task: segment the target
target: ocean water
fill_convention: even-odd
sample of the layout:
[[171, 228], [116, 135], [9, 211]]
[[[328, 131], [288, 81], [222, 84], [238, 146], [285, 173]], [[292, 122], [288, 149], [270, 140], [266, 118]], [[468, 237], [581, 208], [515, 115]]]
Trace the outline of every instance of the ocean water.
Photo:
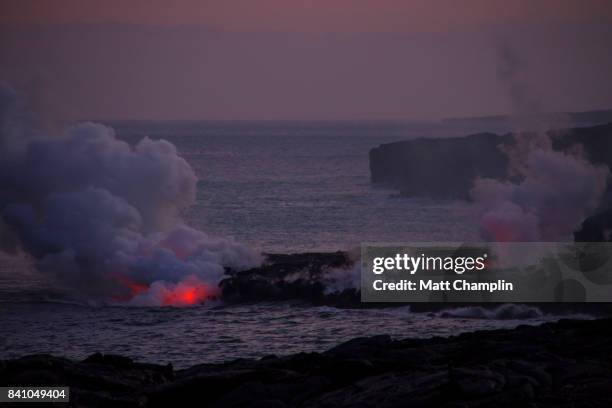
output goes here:
[[[382, 143], [418, 137], [458, 136], [477, 131], [491, 130], [486, 123], [465, 125], [454, 123], [347, 122], [125, 122], [111, 124], [122, 138], [133, 144], [145, 136], [165, 139], [173, 143], [195, 170], [199, 179], [197, 203], [182, 214], [187, 223], [214, 236], [231, 237], [264, 252], [334, 251], [355, 248], [363, 242], [440, 241], [475, 240], [478, 236], [475, 210], [468, 203], [399, 197], [394, 190], [370, 184], [367, 152]], [[388, 310], [341, 310], [329, 308], [266, 304], [238, 306], [210, 305], [186, 308], [95, 307], [65, 302], [50, 278], [36, 272], [25, 257], [0, 255], [0, 359], [32, 353], [49, 353], [80, 359], [96, 351], [124, 354], [141, 360], [173, 364], [182, 367], [198, 363], [303, 351], [320, 351], [357, 336], [388, 334], [398, 337], [444, 336], [466, 331], [514, 326], [520, 323], [536, 324], [558, 318], [532, 310], [526, 314], [523, 309], [501, 314], [474, 309], [448, 315], [411, 313], [407, 307]]]
[[197, 204], [184, 213], [188, 223], [213, 235], [230, 237], [267, 252], [288, 252], [348, 249], [358, 246], [363, 242], [466, 240], [478, 236], [472, 209], [464, 203], [399, 197], [395, 191], [371, 185], [368, 156], [370, 149], [384, 143], [418, 137], [458, 136], [487, 128], [484, 123], [480, 128], [441, 123], [361, 122], [168, 122], [162, 123], [140, 122], [112, 124], [122, 138], [134, 142], [145, 136], [167, 139], [176, 145], [180, 153], [193, 166], [199, 179]]
[[205, 306], [186, 308], [91, 307], [80, 305], [56, 303], [12, 303], [2, 305], [0, 312], [2, 331], [0, 338], [0, 358], [10, 358], [32, 353], [48, 353], [81, 360], [95, 352], [121, 354], [142, 361], [165, 364], [172, 363], [175, 367], [184, 368], [200, 363], [222, 362], [239, 358], [258, 358], [268, 355], [285, 355], [298, 352], [323, 351], [355, 337], [387, 334], [395, 338], [449, 336], [468, 331], [516, 327], [520, 324], [539, 324], [559, 318], [552, 315], [541, 315], [536, 308], [504, 306], [507, 310], [499, 309], [484, 313], [482, 308], [452, 309], [449, 316], [444, 313], [413, 313], [408, 306], [398, 308], [374, 310], [339, 309], [328, 307], [308, 307], [283, 304], [261, 304], [234, 306]]

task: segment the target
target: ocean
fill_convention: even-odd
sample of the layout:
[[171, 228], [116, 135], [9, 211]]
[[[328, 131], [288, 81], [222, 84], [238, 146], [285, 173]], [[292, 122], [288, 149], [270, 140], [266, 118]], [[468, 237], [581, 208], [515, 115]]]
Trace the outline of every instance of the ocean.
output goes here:
[[477, 225], [472, 221], [473, 211], [466, 203], [433, 201], [420, 198], [401, 198], [394, 190], [372, 185], [369, 172], [368, 151], [379, 144], [419, 137], [439, 137], [458, 136], [487, 129], [484, 123], [481, 128], [441, 123], [381, 122], [215, 122], [115, 123], [115, 127], [122, 138], [134, 142], [145, 136], [167, 139], [176, 145], [180, 153], [194, 168], [199, 179], [197, 204], [184, 214], [187, 223], [212, 235], [230, 237], [266, 252], [332, 251], [357, 247], [363, 242], [387, 242], [463, 240], [477, 238]]
[[1, 335], [0, 340], [0, 359], [16, 357], [26, 354], [46, 353], [80, 360], [96, 352], [119, 354], [133, 358], [138, 361], [164, 364], [172, 363], [174, 367], [183, 368], [202, 363], [216, 363], [242, 358], [259, 358], [273, 354], [279, 356], [300, 352], [323, 351], [356, 337], [379, 335], [390, 335], [394, 338], [448, 336], [470, 331], [516, 327], [520, 324], [537, 324], [557, 320], [557, 316], [541, 314], [537, 308], [506, 305], [500, 309], [489, 311], [478, 307], [452, 309], [445, 313], [414, 313], [408, 306], [386, 309], [340, 309], [329, 307], [312, 307], [273, 303], [231, 306], [211, 305], [183, 308], [94, 307], [83, 305], [52, 302], [38, 303], [5, 303], [0, 308]]
[[[171, 141], [194, 169], [199, 179], [196, 204], [183, 213], [184, 222], [213, 236], [228, 237], [267, 253], [350, 250], [365, 242], [449, 241], [478, 240], [478, 225], [475, 211], [468, 203], [399, 196], [396, 190], [371, 184], [369, 175], [368, 151], [379, 144], [418, 137], [451, 137], [481, 131], [506, 131], [485, 123], [438, 122], [432, 123], [378, 122], [108, 122], [122, 139], [134, 144], [144, 136]], [[143, 361], [172, 363], [180, 367], [201, 363], [306, 351], [320, 351], [357, 336], [388, 334], [398, 338], [444, 336], [466, 331], [514, 326], [520, 323], [536, 324], [558, 318], [540, 313], [537, 309], [519, 307], [490, 312], [480, 308], [454, 309], [445, 313], [413, 313], [406, 307], [384, 310], [348, 310], [280, 304], [260, 304], [237, 306], [211, 304], [188, 308], [162, 308], [94, 306], [72, 303], [63, 298], [51, 280], [35, 271], [25, 257], [2, 254], [0, 260], [0, 359], [32, 353], [48, 353], [74, 358], [83, 358], [96, 351], [128, 355]]]

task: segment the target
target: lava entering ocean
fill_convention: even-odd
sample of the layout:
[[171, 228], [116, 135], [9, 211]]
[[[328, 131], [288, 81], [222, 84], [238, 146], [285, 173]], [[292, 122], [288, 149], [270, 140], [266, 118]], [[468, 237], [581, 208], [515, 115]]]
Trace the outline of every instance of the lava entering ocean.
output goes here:
[[194, 276], [190, 276], [185, 279], [177, 283], [170, 283], [162, 281], [158, 281], [154, 282], [150, 285], [136, 284], [130, 284], [129, 287], [132, 292], [132, 296], [126, 303], [138, 306], [176, 306], [181, 307], [198, 305], [203, 303], [208, 300], [215, 299], [218, 293], [217, 289], [211, 285], [204, 283]]
[[41, 273], [51, 274], [58, 286], [62, 286], [71, 297], [86, 301], [107, 301], [141, 305], [164, 305], [187, 306], [200, 303], [216, 295], [217, 285], [228, 268], [237, 271], [257, 266], [261, 261], [260, 256], [249, 248], [231, 240], [212, 237], [183, 223], [179, 214], [196, 200], [197, 178], [189, 163], [179, 155], [174, 145], [164, 140], [153, 140], [145, 137], [133, 146], [120, 139], [110, 127], [91, 123], [77, 124], [58, 134], [50, 134], [37, 127], [37, 122], [25, 104], [11, 88], [0, 84], [0, 219], [0, 250], [27, 253]]

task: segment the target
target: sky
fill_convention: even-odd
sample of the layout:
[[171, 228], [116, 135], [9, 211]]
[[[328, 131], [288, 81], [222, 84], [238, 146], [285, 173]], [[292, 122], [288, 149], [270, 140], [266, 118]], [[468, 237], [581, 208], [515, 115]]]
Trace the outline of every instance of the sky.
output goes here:
[[513, 96], [518, 87], [528, 95], [530, 111], [579, 111], [612, 107], [612, 1], [517, 1], [475, 0], [461, 1], [389, 0], [186, 0], [180, 1], [102, 0], [0, 0], [0, 78], [29, 94], [45, 114], [67, 118], [92, 119], [402, 119], [415, 120], [508, 113], [526, 109]]

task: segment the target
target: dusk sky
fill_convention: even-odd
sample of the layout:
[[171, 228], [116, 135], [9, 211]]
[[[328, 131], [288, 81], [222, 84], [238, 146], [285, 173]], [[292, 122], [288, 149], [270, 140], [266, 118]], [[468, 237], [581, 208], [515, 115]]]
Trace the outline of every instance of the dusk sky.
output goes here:
[[[612, 3], [608, 1], [479, 1], [319, 0], [119, 1], [18, 0], [0, 2], [0, 78], [31, 93], [45, 112], [65, 118], [176, 119], [419, 119], [509, 113], [519, 110], [510, 90], [518, 84], [538, 111], [577, 111], [612, 107]], [[504, 57], [509, 49], [513, 57], [510, 62]], [[512, 77], [500, 74], [512, 70]]]

